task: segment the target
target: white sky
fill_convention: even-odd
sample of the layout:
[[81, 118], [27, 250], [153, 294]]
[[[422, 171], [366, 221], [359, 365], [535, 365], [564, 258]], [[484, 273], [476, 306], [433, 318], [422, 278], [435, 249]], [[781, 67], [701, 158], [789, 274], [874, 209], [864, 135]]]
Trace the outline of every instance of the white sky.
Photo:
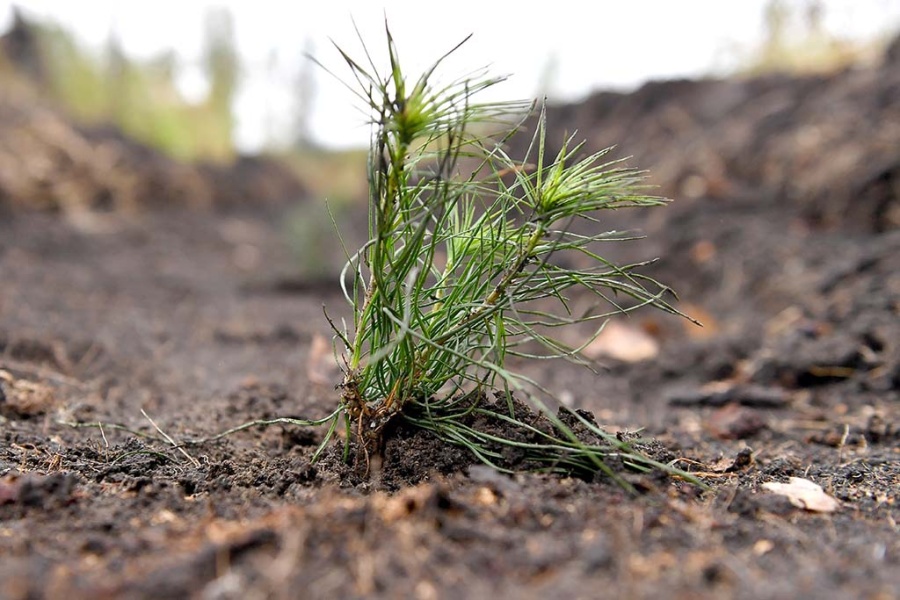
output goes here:
[[[302, 68], [304, 51], [311, 48], [316, 56], [340, 75], [347, 73], [329, 42], [329, 37], [358, 57], [361, 53], [351, 20], [352, 15], [377, 58], [383, 58], [383, 22], [386, 14], [407, 72], [413, 76], [471, 32], [475, 36], [455, 57], [451, 67], [458, 74], [490, 64], [492, 73], [514, 76], [496, 91], [508, 99], [529, 98], [546, 91], [551, 101], [575, 100], [599, 88], [631, 88], [648, 79], [723, 73], [733, 66], [761, 38], [764, 0], [631, 0], [580, 2], [561, 0], [533, 4], [463, 0], [449, 2], [338, 0], [311, 2], [264, 0], [245, 1], [171, 0], [136, 2], [125, 0], [22, 0], [15, 3], [35, 15], [52, 18], [76, 33], [86, 46], [100, 50], [114, 28], [128, 53], [146, 58], [172, 48], [188, 65], [180, 75], [184, 90], [197, 93], [204, 83], [199, 73], [204, 13], [212, 6], [227, 6], [234, 15], [238, 49], [244, 64], [244, 85], [236, 105], [239, 146], [248, 151], [258, 148], [268, 135], [289, 139], [293, 84]], [[312, 74], [315, 92], [310, 129], [317, 142], [334, 147], [366, 144], [369, 132], [351, 97], [328, 75], [316, 68]], [[862, 38], [900, 28], [900, 0], [824, 0], [826, 29], [846, 38]], [[11, 13], [11, 1], [0, 0], [0, 30], [5, 29]]]

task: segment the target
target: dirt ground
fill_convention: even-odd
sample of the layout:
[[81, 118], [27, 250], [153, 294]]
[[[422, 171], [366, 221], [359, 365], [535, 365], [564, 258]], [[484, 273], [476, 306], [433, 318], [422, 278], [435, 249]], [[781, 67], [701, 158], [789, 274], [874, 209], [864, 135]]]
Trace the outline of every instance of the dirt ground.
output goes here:
[[[847, 196], [794, 201], [773, 185], [753, 186], [750, 175], [737, 186], [706, 187], [684, 202], [612, 222], [642, 228], [652, 237], [616, 250], [617, 258], [665, 257], [649, 271], [681, 292], [682, 308], [705, 323], [701, 330], [675, 318], [636, 313], [596, 347], [608, 369], [599, 377], [570, 365], [520, 365], [570, 406], [590, 410], [609, 430], [644, 430], [710, 486], [708, 490], [656, 476], [629, 475], [635, 496], [611, 482], [535, 474], [501, 475], [456, 449], [401, 433], [388, 443], [383, 461], [364, 482], [347, 474], [333, 449], [319, 464], [309, 462], [323, 432], [287, 426], [250, 429], [207, 444], [176, 449], [163, 435], [179, 440], [207, 436], [255, 418], [326, 416], [337, 399], [323, 304], [336, 316], [346, 309], [334, 283], [305, 279], [285, 224], [295, 205], [185, 209], [163, 202], [139, 213], [94, 213], [89, 223], [52, 213], [6, 210], [0, 221], [0, 598], [261, 598], [265, 597], [570, 598], [897, 598], [900, 589], [900, 233], [893, 220], [898, 198], [888, 177], [874, 209], [844, 228], [833, 219], [853, 203]], [[812, 480], [840, 504], [833, 513], [801, 508], [762, 486], [793, 477]], [[649, 349], [639, 356], [615, 351], [639, 345]]]

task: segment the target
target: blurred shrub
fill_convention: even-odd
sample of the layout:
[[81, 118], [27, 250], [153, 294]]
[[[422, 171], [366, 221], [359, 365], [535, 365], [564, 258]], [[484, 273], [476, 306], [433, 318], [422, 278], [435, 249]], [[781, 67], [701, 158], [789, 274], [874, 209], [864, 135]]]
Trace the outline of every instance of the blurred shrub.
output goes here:
[[178, 64], [173, 53], [148, 61], [137, 61], [126, 56], [117, 38], [112, 37], [101, 56], [81, 48], [72, 35], [59, 26], [34, 22], [16, 12], [13, 28], [0, 39], [0, 52], [7, 67], [0, 69], [0, 85], [7, 86], [24, 80], [42, 96], [61, 106], [79, 121], [89, 124], [110, 123], [120, 128], [125, 135], [156, 148], [177, 159], [225, 161], [235, 157], [232, 137], [233, 121], [231, 106], [238, 81], [239, 65], [233, 42], [233, 29], [228, 11], [219, 10], [209, 13], [205, 35], [206, 48], [204, 65], [210, 85], [206, 98], [196, 103], [187, 102], [180, 94], [174, 82]]
[[743, 59], [739, 72], [746, 75], [759, 75], [769, 73], [807, 74], [814, 73], [831, 73], [858, 63], [874, 62], [880, 57], [888, 40], [887, 36], [879, 36], [863, 41], [851, 41], [843, 39], [826, 30], [824, 23], [826, 8], [820, 0], [805, 0], [801, 2], [785, 0], [769, 0], [765, 7], [763, 16], [765, 33], [764, 41]]

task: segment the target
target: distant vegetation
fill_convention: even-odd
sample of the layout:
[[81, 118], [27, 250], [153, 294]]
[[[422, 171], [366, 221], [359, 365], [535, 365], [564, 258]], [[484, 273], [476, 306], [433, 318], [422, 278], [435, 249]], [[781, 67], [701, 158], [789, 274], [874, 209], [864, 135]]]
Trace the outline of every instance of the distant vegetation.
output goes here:
[[786, 0], [769, 0], [763, 13], [765, 37], [760, 45], [745, 56], [739, 69], [739, 74], [756, 75], [775, 72], [796, 74], [833, 72], [855, 64], [871, 62], [880, 57], [889, 39], [889, 34], [861, 41], [851, 41], [842, 39], [826, 29], [824, 23], [826, 10], [821, 0], [805, 0], [801, 2]]
[[[175, 82], [182, 64], [173, 52], [148, 60], [137, 60], [125, 54], [120, 40], [113, 34], [100, 52], [86, 50], [64, 26], [27, 19], [17, 12], [13, 29], [0, 39], [0, 87], [9, 87], [13, 80], [27, 80], [27, 85], [66, 110], [79, 121], [92, 124], [112, 123], [129, 137], [149, 145], [178, 160], [228, 161], [235, 156], [233, 103], [241, 81], [242, 64], [235, 48], [233, 16], [226, 8], [209, 10], [203, 34], [204, 46], [201, 68], [208, 85], [205, 97], [192, 101], [184, 98]], [[758, 47], [743, 50], [737, 75], [755, 75], [774, 72], [798, 73], [829, 72], [879, 56], [887, 38], [853, 42], [840, 39], [824, 27], [825, 7], [820, 0], [769, 0], [762, 16], [765, 21], [766, 37]], [[309, 114], [298, 114], [292, 119], [297, 129], [293, 144], [287, 150], [289, 160], [315, 193], [343, 199], [363, 197], [367, 191], [345, 175], [364, 167], [365, 152], [329, 152], [313, 147], [307, 131]], [[307, 78], [298, 78], [297, 97], [315, 94]], [[299, 101], [299, 113], [308, 108], [308, 102]]]
[[[114, 125], [126, 136], [154, 148], [175, 159], [186, 161], [230, 162], [235, 157], [233, 103], [241, 82], [242, 65], [235, 49], [234, 28], [230, 12], [221, 8], [207, 14], [202, 69], [208, 85], [205, 97], [191, 102], [180, 93], [175, 82], [181, 65], [173, 52], [143, 61], [126, 56], [119, 38], [112, 35], [101, 52], [86, 50], [64, 26], [34, 21], [17, 12], [13, 28], [0, 38], [0, 100], [4, 92], [13, 89], [36, 95], [62, 108], [78, 122], [91, 125]], [[366, 167], [366, 150], [327, 151], [314, 146], [304, 125], [306, 114], [291, 115], [298, 126], [294, 141], [289, 147], [273, 150], [304, 184], [311, 198], [329, 198], [332, 210], [340, 211], [343, 205], [364, 200], [368, 191], [365, 181], [357, 177]], [[329, 233], [332, 225], [322, 205], [317, 226]], [[306, 77], [297, 81], [309, 89], [296, 91], [300, 95], [315, 93]], [[309, 104], [298, 103], [298, 113], [302, 113]]]
[[112, 35], [103, 52], [98, 55], [82, 48], [71, 33], [56, 25], [34, 22], [17, 13], [13, 29], [0, 39], [0, 60], [6, 63], [0, 70], [0, 85], [23, 84], [65, 109], [79, 121], [96, 124], [110, 123], [120, 128], [125, 135], [154, 147], [175, 158], [226, 161], [234, 156], [232, 103], [238, 83], [240, 66], [235, 47], [230, 13], [223, 9], [208, 13], [205, 34], [204, 70], [210, 85], [206, 97], [197, 102], [189, 102], [179, 92], [175, 84], [177, 64], [175, 56], [171, 53], [149, 61], [138, 61], [126, 56], [118, 39]]

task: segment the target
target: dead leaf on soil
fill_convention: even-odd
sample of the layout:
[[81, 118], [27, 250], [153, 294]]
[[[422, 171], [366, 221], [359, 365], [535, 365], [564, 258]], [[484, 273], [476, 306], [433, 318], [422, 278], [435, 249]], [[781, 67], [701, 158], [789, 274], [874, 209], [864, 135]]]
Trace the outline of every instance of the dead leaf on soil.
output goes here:
[[753, 551], [754, 555], [758, 556], [762, 556], [774, 549], [775, 545], [773, 542], [767, 539], [759, 539], [753, 546]]
[[720, 333], [721, 327], [718, 321], [710, 311], [699, 305], [687, 302], [678, 307], [680, 311], [703, 324], [699, 327], [689, 320], [683, 320], [681, 323], [687, 336], [692, 339], [699, 340], [709, 339]]
[[339, 369], [334, 359], [332, 345], [328, 338], [318, 333], [314, 335], [311, 343], [307, 363], [307, 375], [311, 383], [318, 385], [327, 385], [332, 384], [338, 380], [339, 374]]
[[638, 362], [655, 358], [659, 352], [659, 344], [652, 336], [638, 326], [614, 321], [610, 321], [596, 338], [584, 348], [583, 354], [590, 358], [608, 357], [626, 362]]
[[21, 487], [21, 479], [16, 475], [6, 475], [0, 479], [0, 505], [11, 503], [15, 503], [18, 501]]
[[707, 240], [700, 240], [693, 245], [690, 251], [690, 257], [697, 266], [706, 264], [716, 257], [717, 253], [717, 249], [711, 241]]
[[765, 418], [753, 410], [743, 407], [733, 402], [720, 407], [710, 415], [705, 424], [708, 430], [719, 439], [745, 439], [754, 436], [767, 426]]
[[724, 456], [710, 464], [708, 468], [714, 473], [721, 474], [734, 473], [742, 470], [753, 464], [754, 461], [752, 448], [746, 447], [742, 449], [732, 458]]
[[821, 486], [811, 481], [801, 478], [791, 477], [789, 483], [769, 482], [762, 484], [763, 488], [777, 494], [786, 496], [793, 505], [809, 511], [828, 513], [834, 512], [840, 508], [840, 502], [825, 493]]
[[433, 515], [453, 509], [447, 495], [446, 489], [441, 484], [426, 483], [400, 492], [394, 496], [379, 495], [374, 497], [373, 504], [376, 513], [380, 515], [385, 523], [394, 523], [406, 519], [415, 513], [419, 513], [427, 515]]
[[30, 381], [13, 377], [9, 372], [0, 370], [0, 389], [4, 389], [4, 394], [0, 398], [0, 414], [12, 419], [27, 418], [38, 416], [48, 413], [57, 402], [52, 388], [42, 383]]

